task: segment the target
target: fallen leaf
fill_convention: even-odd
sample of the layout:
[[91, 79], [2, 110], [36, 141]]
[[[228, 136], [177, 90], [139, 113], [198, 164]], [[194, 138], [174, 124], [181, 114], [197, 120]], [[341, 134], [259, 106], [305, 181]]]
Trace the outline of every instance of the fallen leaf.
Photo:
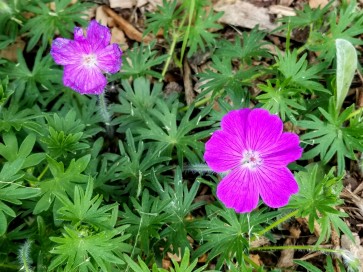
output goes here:
[[[361, 268], [363, 267], [363, 248], [360, 244], [360, 239], [358, 234], [357, 233], [353, 233], [355, 240], [356, 241], [352, 241], [347, 235], [343, 234], [341, 238], [341, 248], [345, 250], [345, 254], [343, 254], [343, 259], [347, 262], [348, 266], [350, 261], [354, 261], [354, 259], [358, 260]], [[363, 270], [358, 270], [361, 271]]]
[[5, 48], [6, 49], [0, 50], [0, 58], [4, 58], [9, 60], [12, 61], [17, 62], [17, 50], [20, 49], [20, 51], [23, 51], [25, 47], [25, 42], [18, 37], [15, 42]]
[[106, 26], [108, 22], [109, 18], [109, 17], [105, 11], [103, 10], [102, 6], [98, 6], [96, 9], [96, 18], [95, 16], [96, 21], [101, 23], [102, 25]]
[[117, 8], [126, 9], [131, 8], [136, 5], [136, 0], [110, 0], [109, 3], [111, 8]]
[[[294, 264], [293, 260], [294, 254], [294, 249], [285, 249], [281, 251], [281, 254], [277, 264], [277, 267], [280, 268], [292, 267]], [[284, 246], [287, 246], [294, 245], [293, 239], [289, 238], [288, 237], [284, 243]]]
[[309, 0], [309, 6], [312, 8], [318, 8], [318, 7], [322, 8], [328, 4], [329, 2], [329, 0]]
[[126, 40], [125, 35], [123, 31], [116, 27], [113, 27], [111, 30], [111, 43], [115, 43], [119, 44], [122, 50], [124, 51], [128, 49], [129, 48], [127, 43]]
[[183, 64], [184, 71], [183, 76], [185, 95], [185, 97], [187, 105], [190, 105], [194, 100], [195, 95], [193, 90], [193, 86], [191, 76], [191, 71], [190, 67], [186, 58], [185, 59]]
[[126, 20], [114, 12], [113, 10], [106, 6], [103, 6], [103, 8], [106, 13], [107, 14], [114, 19], [115, 23], [119, 26], [119, 28], [123, 30], [127, 37], [131, 39], [131, 40], [135, 40], [139, 42], [149, 43], [151, 41], [151, 37], [147, 36], [143, 37], [142, 33], [139, 31], [131, 24]]
[[251, 29], [258, 25], [259, 25], [261, 29], [270, 30], [274, 29], [278, 26], [270, 21], [269, 9], [261, 7], [257, 7], [250, 3], [240, 0], [238, 0], [231, 4], [224, 1], [218, 1], [214, 6], [214, 10], [219, 12], [220, 11], [225, 12], [218, 22]]

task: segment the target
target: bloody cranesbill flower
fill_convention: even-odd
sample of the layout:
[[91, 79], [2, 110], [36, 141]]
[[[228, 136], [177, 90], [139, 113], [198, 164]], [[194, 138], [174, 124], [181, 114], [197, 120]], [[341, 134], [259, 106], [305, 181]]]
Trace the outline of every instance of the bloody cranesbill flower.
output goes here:
[[287, 204], [291, 195], [298, 192], [298, 186], [292, 174], [287, 167], [288, 164], [300, 158], [303, 150], [299, 145], [299, 137], [294, 133], [283, 132], [283, 123], [279, 117], [271, 114], [266, 109], [242, 109], [232, 111], [223, 117], [221, 124], [222, 129], [214, 132], [212, 136], [206, 144], [204, 158], [210, 168], [217, 172], [229, 172], [217, 186], [217, 197], [229, 208], [233, 208], [237, 213], [249, 212], [256, 208], [260, 196], [265, 203], [272, 208], [277, 208]]
[[82, 94], [101, 94], [106, 86], [107, 82], [106, 78], [102, 72], [115, 73], [121, 68], [121, 58], [122, 52], [117, 44], [110, 44], [111, 36], [109, 29], [93, 20], [89, 24], [85, 37], [82, 28], [76, 27], [74, 31], [74, 40], [62, 38], [58, 38], [53, 41], [51, 48], [51, 54], [57, 64], [64, 65], [64, 70], [63, 81], [64, 85]]

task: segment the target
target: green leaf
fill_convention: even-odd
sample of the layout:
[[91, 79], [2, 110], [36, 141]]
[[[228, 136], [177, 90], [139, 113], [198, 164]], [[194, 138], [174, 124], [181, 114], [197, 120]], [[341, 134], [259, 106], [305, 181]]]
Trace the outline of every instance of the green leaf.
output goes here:
[[8, 226], [7, 223], [7, 219], [5, 215], [1, 210], [1, 206], [0, 208], [0, 237], [6, 233], [7, 227]]
[[313, 272], [322, 272], [322, 270], [321, 270], [315, 266], [305, 261], [298, 260], [294, 260], [294, 264], [295, 263], [305, 268], [306, 269], [308, 270], [306, 271]]
[[[49, 270], [52, 270], [58, 267], [63, 267], [63, 271], [77, 270], [78, 271], [100, 271], [111, 271], [111, 265], [120, 264], [125, 263], [117, 256], [116, 252], [128, 252], [131, 248], [126, 244], [122, 242], [130, 236], [124, 233], [127, 226], [121, 226], [110, 230], [96, 233], [86, 227], [82, 227], [79, 229], [75, 229], [71, 227], [64, 227], [63, 237], [50, 237], [50, 240], [57, 244], [51, 251], [52, 254], [57, 254], [58, 256], [53, 260], [49, 266]], [[85, 262], [88, 258], [90, 262]]]
[[334, 175], [335, 168], [331, 169], [328, 174], [322, 175], [323, 171], [322, 167], [317, 164], [311, 164], [306, 167], [306, 171], [301, 171], [296, 174], [295, 177], [299, 185], [299, 193], [292, 196], [286, 209], [295, 209], [299, 210], [299, 216], [303, 217], [308, 216], [308, 225], [311, 232], [313, 232], [315, 222], [319, 224], [321, 228], [321, 234], [316, 244], [318, 245], [331, 237], [331, 226], [333, 226], [338, 233], [341, 231], [352, 239], [353, 239], [351, 232], [344, 222], [340, 218], [348, 215], [337, 210], [336, 206], [340, 205], [344, 202], [340, 198], [340, 193], [343, 189], [342, 180], [343, 175], [336, 177]]
[[153, 41], [151, 44], [145, 45], [144, 44], [138, 45], [135, 43], [132, 49], [127, 50], [123, 56], [123, 64], [121, 73], [115, 76], [120, 77], [124, 79], [127, 79], [131, 77], [135, 78], [149, 75], [159, 79], [163, 76], [158, 72], [154, 70], [153, 71], [154, 67], [160, 64], [167, 59], [168, 56], [166, 55], [157, 56], [158, 51], [152, 49], [156, 45]]
[[357, 68], [357, 55], [355, 47], [348, 41], [343, 39], [337, 39], [336, 42], [337, 66], [336, 77], [336, 87], [337, 85], [336, 94], [336, 107], [338, 112], [339, 112], [347, 94], [354, 76], [355, 72]]
[[49, 168], [53, 176], [53, 178], [38, 182], [42, 192], [42, 196], [35, 206], [34, 210], [34, 214], [38, 214], [43, 211], [48, 210], [50, 206], [53, 202], [56, 194], [62, 194], [66, 191], [69, 195], [73, 194], [75, 184], [85, 184], [89, 179], [89, 177], [81, 173], [85, 170], [88, 164], [91, 157], [89, 154], [77, 160], [72, 159], [67, 169], [64, 171], [64, 163], [56, 161], [50, 157], [47, 157]]
[[115, 217], [117, 215], [118, 207], [117, 203], [110, 205], [102, 205], [102, 196], [97, 195], [92, 198], [93, 190], [93, 181], [89, 180], [85, 193], [80, 186], [75, 186], [74, 192], [73, 201], [67, 196], [58, 192], [55, 192], [56, 197], [58, 198], [63, 205], [58, 211], [61, 220], [70, 221], [72, 225], [88, 224], [94, 227], [104, 229], [111, 229], [115, 226], [116, 222]]
[[28, 33], [30, 37], [27, 47], [27, 51], [32, 50], [41, 38], [42, 46], [46, 46], [50, 40], [54, 37], [55, 33], [59, 33], [61, 37], [70, 38], [70, 37], [75, 25], [80, 25], [84, 26], [86, 24], [86, 20], [82, 16], [91, 5], [90, 3], [77, 2], [70, 4], [71, 0], [55, 0], [54, 3], [55, 10], [51, 10], [50, 6], [40, 1], [35, 2], [37, 5], [32, 4], [27, 6], [28, 11], [36, 15], [28, 20], [22, 29], [22, 33]]

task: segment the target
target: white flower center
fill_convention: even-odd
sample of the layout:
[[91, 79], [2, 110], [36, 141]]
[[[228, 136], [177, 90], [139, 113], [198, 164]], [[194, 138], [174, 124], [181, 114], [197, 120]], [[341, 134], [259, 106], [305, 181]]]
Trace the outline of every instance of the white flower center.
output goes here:
[[243, 157], [241, 162], [242, 166], [246, 167], [250, 169], [254, 169], [257, 168], [262, 165], [263, 161], [260, 155], [257, 151], [249, 150], [247, 150], [243, 152]]
[[88, 55], [83, 55], [83, 65], [87, 67], [88, 68], [94, 68], [97, 64], [97, 56], [94, 54], [86, 54]]

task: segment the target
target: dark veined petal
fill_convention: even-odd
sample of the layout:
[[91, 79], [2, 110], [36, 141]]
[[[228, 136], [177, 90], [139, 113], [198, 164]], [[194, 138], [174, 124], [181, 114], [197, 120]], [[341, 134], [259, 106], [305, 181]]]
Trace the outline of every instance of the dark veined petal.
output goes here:
[[100, 24], [96, 21], [92, 20], [89, 25], [87, 29], [87, 38], [88, 42], [92, 45], [93, 50], [95, 53], [104, 48], [108, 46], [111, 40], [111, 35], [110, 31], [107, 27]]
[[248, 115], [250, 114], [251, 110], [247, 108], [246, 109], [234, 110], [227, 113], [223, 118], [221, 122], [221, 127], [224, 132], [229, 134], [239, 141], [243, 145], [243, 149], [247, 149], [246, 142], [246, 138], [245, 134], [248, 129], [247, 122]]
[[105, 77], [98, 68], [86, 68], [81, 65], [67, 65], [64, 69], [63, 82], [65, 86], [69, 87], [78, 92], [82, 94], [97, 94], [97, 95], [102, 93], [107, 83], [107, 81]]
[[255, 179], [256, 185], [263, 201], [264, 201], [267, 206], [274, 208], [278, 208], [287, 205], [289, 201], [291, 195], [297, 193], [299, 189], [297, 183], [294, 178], [293, 174], [285, 167], [276, 168], [265, 165], [256, 172]]
[[266, 165], [274, 166], [272, 165], [281, 166], [285, 166], [290, 163], [297, 160], [301, 157], [303, 150], [299, 145], [299, 138], [297, 134], [291, 133], [282, 133], [278, 141], [273, 145], [271, 145], [264, 150], [261, 151], [262, 157]]
[[209, 167], [213, 170], [217, 172], [223, 172], [234, 168], [240, 165], [242, 159], [243, 149], [243, 143], [240, 142], [238, 137], [234, 137], [227, 133], [223, 131], [215, 131], [210, 139], [206, 142], [205, 149], [204, 158]]
[[258, 189], [256, 185], [255, 177], [254, 172], [250, 171], [246, 168], [238, 167], [230, 173], [218, 184], [217, 189], [217, 196], [221, 201], [227, 208], [233, 208], [236, 212], [241, 213], [250, 212], [257, 207], [259, 196]]
[[276, 143], [279, 139], [282, 133], [283, 129], [283, 124], [280, 118], [276, 115], [271, 114], [268, 110], [259, 108], [257, 109], [253, 109], [248, 116], [248, 121], [246, 135], [246, 142], [251, 150], [262, 152], [261, 151]]
[[82, 57], [82, 52], [80, 52], [79, 44], [76, 42], [68, 39], [62, 38], [56, 38], [52, 43], [50, 52], [53, 58], [57, 64], [64, 65], [74, 64], [81, 63]]
[[86, 39], [85, 35], [84, 37], [84, 32], [82, 28], [78, 27], [75, 27], [74, 30], [74, 40], [77, 41], [84, 42]]
[[112, 44], [98, 51], [97, 52], [97, 58], [98, 66], [102, 71], [110, 73], [115, 73], [119, 71], [121, 67], [122, 60], [121, 58], [122, 54], [121, 50], [117, 44]]

